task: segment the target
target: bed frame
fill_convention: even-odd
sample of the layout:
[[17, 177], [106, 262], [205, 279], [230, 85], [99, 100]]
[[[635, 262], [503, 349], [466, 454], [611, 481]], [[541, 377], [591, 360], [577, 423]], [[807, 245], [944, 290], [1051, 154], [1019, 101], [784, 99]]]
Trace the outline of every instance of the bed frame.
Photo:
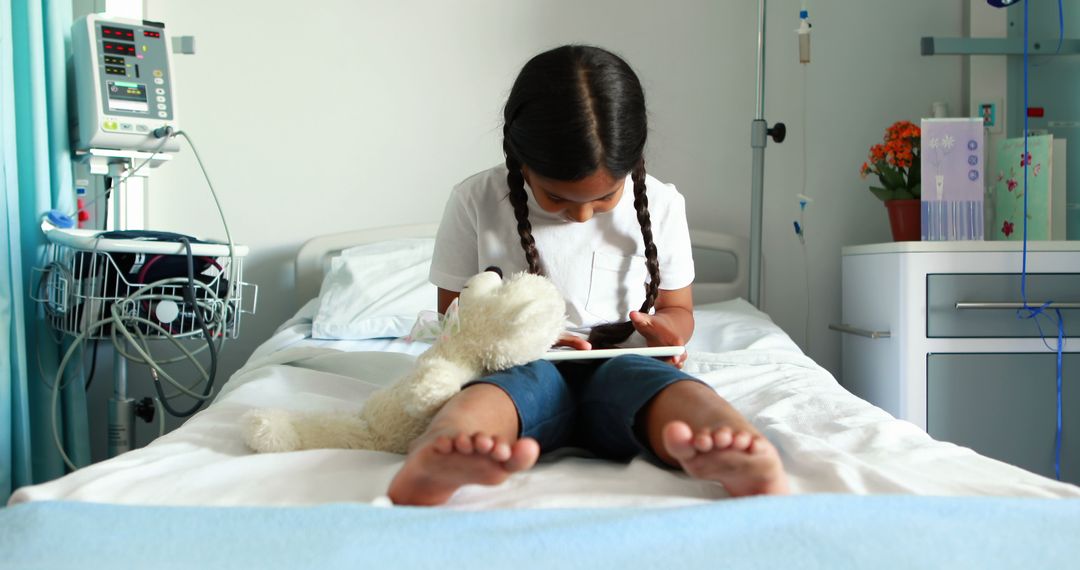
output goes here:
[[[746, 239], [727, 234], [698, 230], [690, 230], [695, 263], [696, 277], [693, 287], [695, 304], [699, 305], [747, 296], [748, 289], [749, 245]], [[348, 247], [393, 239], [435, 237], [438, 223], [392, 226], [338, 233], [313, 238], [302, 245], [296, 256], [295, 265], [296, 293], [301, 304], [317, 296], [330, 259]]]

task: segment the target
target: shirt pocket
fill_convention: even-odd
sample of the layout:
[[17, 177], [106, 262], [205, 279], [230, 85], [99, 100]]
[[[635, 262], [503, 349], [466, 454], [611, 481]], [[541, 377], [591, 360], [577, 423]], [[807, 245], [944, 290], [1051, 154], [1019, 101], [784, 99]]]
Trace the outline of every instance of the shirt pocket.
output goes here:
[[645, 283], [649, 277], [645, 257], [638, 255], [628, 256], [609, 252], [593, 251], [589, 290], [585, 310], [592, 315], [604, 321], [625, 321], [630, 310], [638, 310], [645, 299]]

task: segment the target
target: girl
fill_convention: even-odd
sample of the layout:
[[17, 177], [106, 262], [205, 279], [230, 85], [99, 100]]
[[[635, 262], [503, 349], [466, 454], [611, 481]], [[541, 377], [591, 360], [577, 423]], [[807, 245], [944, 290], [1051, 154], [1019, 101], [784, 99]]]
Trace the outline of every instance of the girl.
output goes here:
[[[438, 232], [430, 278], [439, 289], [438, 308], [443, 313], [469, 277], [489, 266], [546, 274], [566, 297], [569, 320], [579, 334], [588, 331], [588, 339], [568, 334], [558, 344], [582, 350], [634, 340], [652, 346], [684, 345], [693, 332], [691, 284], [694, 274], [683, 198], [674, 188], [646, 175], [643, 156], [647, 127], [643, 90], [636, 75], [622, 59], [600, 48], [566, 45], [538, 55], [525, 65], [514, 84], [504, 110], [504, 164], [473, 176], [454, 188]], [[720, 482], [733, 496], [787, 493], [787, 481], [776, 448], [710, 387], [679, 370], [686, 355], [665, 361], [637, 356], [556, 364], [541, 360], [470, 382], [440, 410], [425, 433], [413, 443], [404, 466], [392, 481], [388, 493], [395, 504], [441, 505], [463, 484], [496, 485], [513, 473], [532, 468], [540, 452], [568, 445], [583, 447], [601, 457], [624, 461], [640, 453], [695, 477]]]

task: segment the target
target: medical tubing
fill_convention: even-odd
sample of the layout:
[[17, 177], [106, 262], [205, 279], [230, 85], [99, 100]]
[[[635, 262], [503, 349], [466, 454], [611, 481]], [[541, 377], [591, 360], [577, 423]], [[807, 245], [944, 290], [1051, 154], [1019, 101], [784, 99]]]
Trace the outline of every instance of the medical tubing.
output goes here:
[[[120, 331], [136, 350], [137, 356], [126, 352], [120, 352], [123, 357], [133, 362], [144, 364], [151, 368], [151, 372], [159, 373], [176, 386], [182, 389], [182, 385], [165, 372], [160, 363], [153, 359], [149, 352], [149, 348], [145, 346], [146, 338], [141, 336], [141, 331], [136, 330], [143, 341], [142, 345], [138, 344], [135, 339], [125, 328], [121, 326]], [[139, 317], [128, 317], [126, 320], [156, 329], [174, 343], [178, 348], [184, 352], [193, 363], [202, 377], [199, 382], [209, 379], [209, 375], [203, 366], [194, 358], [193, 354], [171, 337], [167, 331], [152, 321]], [[191, 397], [198, 398], [203, 397], [195, 392], [184, 391]], [[113, 342], [119, 345], [113, 332]]]
[[802, 131], [801, 135], [802, 157], [802, 173], [800, 205], [800, 224], [799, 235], [804, 261], [804, 266], [806, 282], [806, 309], [804, 319], [804, 341], [806, 353], [810, 354], [810, 340], [809, 333], [811, 313], [811, 292], [810, 271], [807, 247], [805, 237], [806, 230], [805, 217], [805, 205], [802, 201], [807, 194], [808, 162], [807, 134], [808, 126], [808, 83], [807, 66], [802, 65]]
[[[181, 392], [195, 399], [206, 400], [210, 397], [189, 390], [202, 382], [208, 380], [209, 376], [199, 362], [192, 360], [203, 377], [186, 387], [166, 372], [159, 363], [155, 362], [149, 354], [148, 348], [135, 344], [134, 339], [125, 333], [141, 357], [137, 358], [129, 355], [124, 357], [132, 361], [145, 364], [151, 369], [152, 376], [156, 382], [161, 377], [174, 386]], [[140, 318], [133, 318], [134, 322], [151, 327], [157, 327], [160, 332], [167, 335], [168, 333], [151, 321]], [[167, 399], [177, 395], [166, 395]]]
[[[166, 300], [187, 302], [182, 296], [159, 294], [139, 294], [143, 291], [157, 287], [174, 284], [179, 278], [167, 278], [144, 286], [134, 293], [120, 301], [140, 302], [144, 300]], [[180, 347], [176, 339], [192, 337], [202, 331], [194, 330], [186, 333], [176, 334], [169, 331], [157, 324], [139, 317], [129, 316], [124, 319], [148, 323], [163, 333], [164, 337]], [[214, 330], [219, 336], [224, 333], [223, 314], [222, 319], [216, 319], [217, 324]], [[184, 357], [177, 357], [162, 361], [156, 361], [160, 364], [168, 364], [184, 360]], [[210, 295], [214, 294], [213, 290], [201, 282], [195, 282], [197, 286], [207, 291]], [[208, 348], [204, 346], [190, 352], [197, 355]], [[129, 353], [119, 349], [120, 353], [127, 358], [132, 359]], [[182, 280], [185, 284], [187, 279], [182, 279]], [[218, 349], [221, 348], [219, 342]]]
[[1060, 54], [1063, 43], [1064, 37], [1064, 19], [1063, 0], [1058, 0], [1059, 24], [1059, 39], [1058, 43], [1055, 54]]
[[[153, 158], [164, 146], [168, 141], [172, 133], [172, 127], [166, 127], [166, 131], [165, 135], [159, 137], [161, 140], [155, 148], [146, 159], [145, 159], [134, 169], [123, 176], [118, 184], [123, 184], [129, 178], [133, 176], [150, 162]], [[155, 130], [155, 136], [157, 136], [157, 130]]]
[[[196, 364], [203, 377], [187, 387], [186, 387], [170, 375], [157, 363], [149, 356], [148, 351], [145, 347], [135, 344], [133, 344], [137, 352], [142, 356], [143, 360], [139, 360], [131, 357], [132, 361], [145, 363], [151, 368], [151, 372], [155, 382], [159, 382], [159, 378], [163, 378], [178, 389], [182, 393], [194, 399], [201, 400], [206, 400], [211, 397], [206, 394], [200, 394], [189, 390], [199, 383], [209, 379], [209, 375], [200, 364]], [[151, 321], [135, 317], [134, 321], [152, 327], [156, 327], [156, 324]], [[160, 332], [167, 335], [167, 331], [158, 327]], [[177, 394], [165, 396], [166, 400], [173, 397]], [[130, 341], [134, 343], [134, 338]]]
[[[132, 345], [138, 354], [139, 358], [123, 353], [126, 358], [134, 362], [140, 362], [150, 366], [156, 389], [159, 382], [159, 375], [183, 393], [197, 400], [204, 401], [210, 398], [210, 390], [212, 390], [212, 382], [210, 382], [206, 392], [201, 394], [192, 391], [176, 380], [161, 367], [160, 363], [154, 361], [147, 348], [140, 345], [125, 328], [120, 328], [121, 332]], [[170, 336], [168, 332], [156, 323], [140, 317], [129, 317], [128, 320], [153, 328], [164, 335], [186, 354], [192, 354]], [[202, 366], [199, 362], [192, 357], [191, 359], [202, 376], [202, 379], [192, 383], [190, 387], [192, 388], [202, 381], [210, 381], [212, 377]], [[166, 396], [158, 390], [159, 397], [167, 400], [175, 395]], [[180, 415], [173, 412], [170, 405], [165, 407], [174, 415]], [[216, 372], [212, 366], [211, 372]]]
[[89, 390], [93, 382], [96, 372], [97, 358], [97, 354], [99, 342], [100, 339], [94, 339], [94, 342], [92, 350], [92, 355], [90, 367], [90, 373], [84, 385], [84, 390]]
[[58, 366], [51, 389], [50, 413], [51, 417], [50, 424], [54, 443], [65, 464], [73, 471], [79, 469], [67, 455], [59, 436], [59, 427], [57, 423], [57, 412], [58, 397], [61, 387], [60, 383], [65, 370], [75, 351], [88, 336], [93, 331], [114, 320], [111, 318], [105, 318], [93, 323], [74, 339], [62, 358]]
[[[122, 317], [115, 302], [111, 308], [111, 315], [87, 326], [76, 338], [63, 357], [52, 386], [51, 424], [54, 443], [66, 465], [73, 471], [77, 468], [66, 453], [60, 440], [57, 422], [57, 402], [63, 373], [76, 349], [80, 347], [95, 330], [112, 323], [111, 336], [115, 348], [124, 358], [150, 366], [154, 376], [154, 385], [159, 397], [154, 400], [171, 414], [183, 417], [195, 413], [210, 396], [217, 368], [218, 353], [225, 343], [232, 288], [236, 286], [238, 270], [235, 261], [235, 246], [219, 198], [195, 144], [188, 134], [182, 131], [175, 131], [166, 126], [164, 131], [156, 130], [154, 134], [162, 139], [151, 155], [115, 184], [121, 184], [148, 164], [167, 142], [168, 138], [182, 135], [190, 146], [209, 188], [225, 230], [229, 251], [228, 281], [220, 315], [212, 334], [194, 294], [195, 287], [201, 287], [216, 297], [216, 292], [203, 283], [194, 281], [193, 257], [190, 242], [183, 240], [187, 251], [188, 271], [187, 286], [182, 297], [144, 293], [154, 287], [172, 283], [177, 279], [167, 279], [144, 285], [121, 301], [136, 302], [161, 299], [182, 300], [190, 303], [200, 329], [207, 341], [206, 347], [191, 351], [187, 350], [174, 335], [153, 321], [139, 317]], [[141, 324], [155, 329], [182, 351], [184, 355], [158, 363], [134, 338], [125, 325], [125, 321]], [[181, 361], [186, 358], [194, 364], [204, 378], [193, 383], [192, 387], [205, 380], [208, 388], [204, 394], [195, 393], [175, 380], [161, 368], [161, 364]], [[197, 403], [187, 412], [179, 413], [169, 405], [158, 378], [159, 374], [181, 392], [196, 399]], [[211, 351], [211, 369], [209, 374], [193, 356], [205, 349]], [[118, 330], [138, 353], [139, 359], [121, 348], [116, 336]], [[159, 435], [164, 434], [164, 421], [160, 418]], [[87, 208], [98, 200], [100, 196], [83, 206]], [[136, 330], [145, 345], [146, 341], [140, 330]], [[220, 338], [218, 344], [213, 343], [215, 334]], [[43, 370], [39, 370], [46, 385]]]
[[160, 399], [154, 397], [153, 401], [157, 403], [159, 430], [158, 437], [162, 437], [165, 432], [164, 416], [163, 409], [164, 407]]
[[214, 201], [224, 228], [229, 249], [229, 285], [226, 289], [225, 305], [228, 305], [232, 290], [236, 283], [235, 274], [238, 269], [235, 263], [234, 243], [220, 201], [207, 170], [206, 169], [199, 153], [189, 134], [181, 130], [176, 132], [173, 136], [182, 136], [189, 145], [206, 181]]
[[[164, 375], [166, 381], [174, 385], [178, 389], [171, 393], [165, 393], [166, 399], [172, 399], [182, 394], [186, 394], [191, 397], [198, 399], [204, 399], [201, 395], [193, 391], [200, 383], [204, 382], [208, 379], [208, 375], [202, 365], [195, 360], [191, 352], [186, 349], [183, 345], [173, 340], [174, 344], [189, 357], [192, 362], [195, 363], [201, 376], [189, 384], [185, 386], [168, 375]], [[149, 344], [149, 339], [147, 339], [140, 329], [136, 327], [135, 330], [146, 352], [150, 353]], [[150, 371], [154, 381], [158, 381], [159, 375], [156, 368], [150, 366]], [[149, 326], [157, 326], [148, 320], [145, 324]]]
[[[156, 323], [140, 317], [124, 317], [120, 315], [118, 306], [115, 302], [111, 308], [111, 315], [88, 325], [72, 342], [59, 364], [53, 383], [50, 385], [44, 378], [43, 370], [39, 370], [42, 374], [42, 382], [51, 389], [52, 395], [50, 410], [53, 441], [65, 464], [73, 471], [78, 469], [67, 455], [60, 440], [56, 414], [59, 391], [66, 386], [62, 383], [63, 374], [76, 350], [82, 347], [88, 337], [103, 326], [112, 324], [112, 339], [115, 349], [127, 359], [136, 362], [140, 360], [119, 348], [120, 344], [115, 335], [119, 330], [140, 354], [141, 362], [159, 371], [180, 390], [187, 392], [190, 396], [204, 400], [209, 398], [187, 390], [162, 370], [157, 362], [137, 344], [125, 325], [125, 321], [133, 322], [155, 328], [185, 353], [185, 357], [179, 357], [170, 361], [187, 359], [193, 362], [204, 378], [196, 382], [192, 386], [210, 377], [194, 356], [197, 352], [188, 351], [174, 336]], [[149, 298], [158, 296], [145, 295], [144, 292], [174, 281], [175, 277], [144, 285], [125, 299], [138, 302], [144, 297]], [[213, 293], [212, 289], [199, 281], [193, 284]], [[185, 280], [190, 286], [192, 281]], [[168, 409], [163, 402], [162, 407]]]
[[[1042, 342], [1048, 348], [1044, 334], [1038, 320], [1039, 315], [1048, 316], [1044, 311], [1053, 302], [1049, 299], [1037, 308], [1030, 308], [1026, 291], [1028, 231], [1028, 171], [1031, 160], [1028, 147], [1029, 129], [1029, 0], [1024, 0], [1023, 29], [1023, 112], [1024, 116], [1023, 127], [1023, 155], [1021, 161], [1023, 172], [1023, 230], [1021, 292], [1023, 308], [1017, 310], [1017, 318], [1034, 320], [1039, 331]], [[1064, 322], [1060, 310], [1055, 309], [1057, 326], [1058, 330], [1058, 340], [1056, 350], [1056, 419], [1054, 461], [1055, 478], [1060, 481], [1062, 430], [1062, 359], [1064, 332]], [[1060, 35], [1059, 42], [1063, 36], [1063, 16], [1061, 4], [1059, 0]]]
[[187, 411], [179, 412], [174, 409], [165, 397], [161, 384], [156, 378], [153, 384], [161, 403], [170, 414], [179, 417], [188, 417], [199, 410], [212, 393], [218, 365], [218, 356], [213, 337], [203, 317], [202, 310], [198, 305], [195, 295], [194, 260], [191, 245], [189, 239], [181, 237], [180, 241], [184, 244], [186, 251], [188, 285], [184, 290], [187, 301], [194, 312], [196, 321], [199, 327], [203, 332], [210, 354], [210, 368], [209, 377], [206, 383], [205, 391]]

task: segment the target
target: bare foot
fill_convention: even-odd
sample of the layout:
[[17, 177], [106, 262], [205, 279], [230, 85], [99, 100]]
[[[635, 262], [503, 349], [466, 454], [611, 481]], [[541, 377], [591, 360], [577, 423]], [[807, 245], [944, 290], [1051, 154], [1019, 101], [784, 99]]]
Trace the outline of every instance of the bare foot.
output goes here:
[[405, 464], [390, 484], [388, 495], [394, 504], [427, 506], [444, 504], [457, 489], [466, 484], [496, 485], [504, 481], [510, 474], [531, 468], [539, 456], [539, 445], [533, 438], [523, 438], [511, 443], [500, 437], [481, 433], [469, 435], [461, 432], [448, 431], [434, 434], [415, 444], [406, 459]]
[[778, 453], [771, 443], [763, 436], [746, 431], [736, 431], [726, 427], [700, 431], [695, 433], [687, 423], [680, 421], [672, 421], [663, 428], [662, 436], [665, 448], [679, 463], [688, 474], [695, 478], [720, 482], [733, 497], [766, 494], [785, 494], [789, 493], [787, 481]]

